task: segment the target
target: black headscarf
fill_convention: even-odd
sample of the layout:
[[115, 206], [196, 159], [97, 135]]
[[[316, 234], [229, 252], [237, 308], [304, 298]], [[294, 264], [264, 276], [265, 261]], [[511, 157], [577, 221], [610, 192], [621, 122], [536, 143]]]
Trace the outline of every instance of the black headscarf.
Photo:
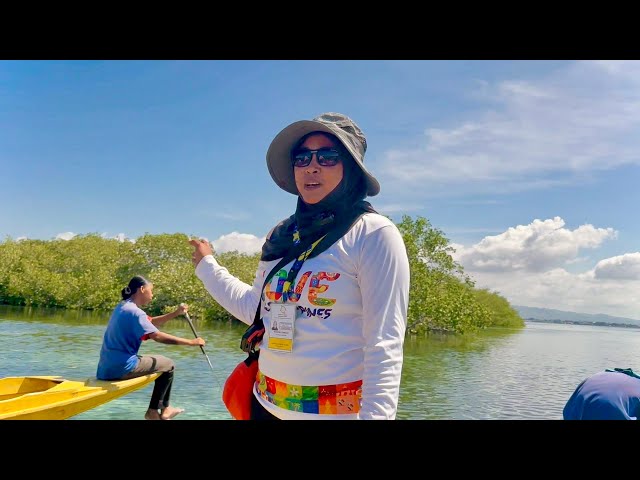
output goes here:
[[[308, 258], [312, 258], [331, 246], [346, 233], [361, 215], [368, 212], [377, 213], [370, 203], [364, 200], [367, 189], [365, 179], [361, 171], [352, 158], [345, 151], [345, 158], [343, 162], [343, 178], [333, 191], [316, 204], [306, 204], [299, 194], [295, 213], [277, 225], [263, 245], [262, 250], [261, 260], [268, 261], [278, 259], [287, 256], [292, 259], [296, 257], [305, 250], [316, 240], [326, 234], [328, 235], [314, 248]], [[297, 225], [300, 238], [300, 243], [295, 246], [293, 237]]]

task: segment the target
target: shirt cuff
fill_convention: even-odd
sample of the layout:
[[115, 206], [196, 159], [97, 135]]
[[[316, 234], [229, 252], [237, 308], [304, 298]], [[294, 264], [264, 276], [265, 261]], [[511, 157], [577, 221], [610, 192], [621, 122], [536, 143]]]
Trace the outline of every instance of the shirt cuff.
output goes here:
[[205, 255], [198, 264], [195, 269], [195, 273], [198, 278], [202, 280], [202, 278], [207, 270], [212, 266], [214, 270], [220, 266], [216, 260], [213, 255]]

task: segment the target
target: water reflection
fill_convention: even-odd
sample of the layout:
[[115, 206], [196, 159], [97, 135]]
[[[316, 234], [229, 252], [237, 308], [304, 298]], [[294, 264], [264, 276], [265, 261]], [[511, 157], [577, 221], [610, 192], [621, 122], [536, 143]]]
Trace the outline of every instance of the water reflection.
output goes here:
[[80, 325], [106, 325], [111, 312], [105, 311], [75, 310], [58, 309], [37, 307], [21, 307], [0, 305], [0, 318], [8, 320], [33, 321], [40, 323], [50, 323]]
[[[471, 337], [432, 336], [428, 337], [406, 337], [398, 419], [560, 419], [563, 406], [576, 385], [588, 375], [606, 368], [616, 367], [640, 369], [640, 331], [620, 328], [529, 323], [523, 330], [493, 329]], [[71, 378], [85, 378], [95, 375], [100, 346], [109, 313], [67, 311], [0, 306], [0, 377], [27, 375], [59, 375]], [[222, 386], [227, 376], [244, 357], [238, 343], [245, 328], [241, 323], [201, 322], [195, 328], [207, 341], [206, 350], [214, 367], [213, 373], [199, 348], [144, 342], [140, 353], [158, 353], [171, 357], [176, 363], [173, 403], [187, 410], [176, 419], [231, 419], [221, 400]], [[75, 419], [142, 419], [153, 388], [149, 386], [75, 417]], [[162, 330], [188, 338], [194, 336], [185, 320], [175, 319], [166, 323]]]

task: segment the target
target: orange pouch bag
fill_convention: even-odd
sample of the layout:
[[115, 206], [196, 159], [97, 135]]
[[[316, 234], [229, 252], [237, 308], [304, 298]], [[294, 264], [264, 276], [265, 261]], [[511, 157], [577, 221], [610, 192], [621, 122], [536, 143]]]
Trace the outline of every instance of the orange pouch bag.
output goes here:
[[251, 406], [253, 394], [253, 390], [258, 370], [258, 356], [253, 353], [237, 365], [225, 382], [222, 395], [222, 399], [226, 407], [235, 420], [250, 420], [251, 416]]

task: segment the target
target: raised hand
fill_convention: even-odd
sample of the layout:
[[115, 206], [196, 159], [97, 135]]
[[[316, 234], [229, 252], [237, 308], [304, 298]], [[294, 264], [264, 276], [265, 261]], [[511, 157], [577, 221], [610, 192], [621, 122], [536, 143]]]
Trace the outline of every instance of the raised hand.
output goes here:
[[194, 266], [197, 266], [204, 256], [213, 254], [213, 251], [208, 241], [204, 240], [194, 239], [190, 239], [189, 242], [194, 248], [194, 251], [192, 255], [192, 262]]

